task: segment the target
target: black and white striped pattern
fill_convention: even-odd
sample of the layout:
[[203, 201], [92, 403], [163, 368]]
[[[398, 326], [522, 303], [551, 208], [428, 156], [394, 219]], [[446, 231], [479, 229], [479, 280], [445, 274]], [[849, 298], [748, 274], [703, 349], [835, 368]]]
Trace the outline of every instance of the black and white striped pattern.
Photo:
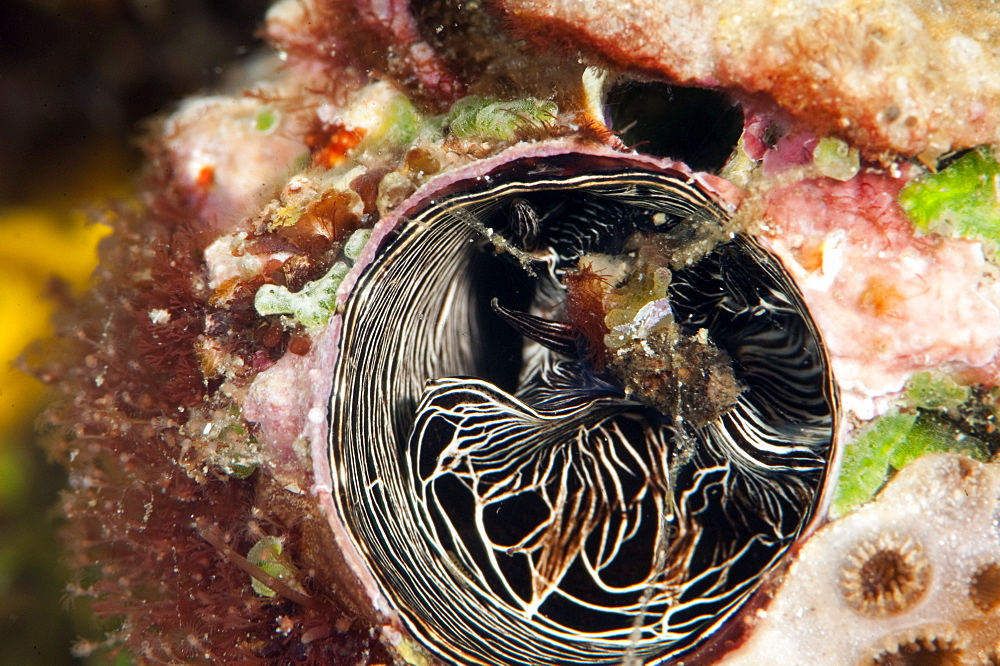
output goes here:
[[[680, 173], [640, 169], [627, 160], [566, 155], [511, 163], [482, 179], [461, 183], [410, 216], [360, 277], [343, 311], [343, 331], [331, 397], [330, 450], [334, 495], [341, 516], [379, 583], [415, 637], [449, 662], [468, 664], [615, 664], [629, 656], [650, 664], [666, 663], [704, 644], [739, 608], [807, 524], [821, 491], [834, 445], [836, 397], [823, 345], [796, 289], [777, 260], [748, 238], [738, 236], [717, 246], [703, 260], [675, 272], [668, 297], [682, 327], [707, 329], [710, 340], [732, 358], [734, 374], [745, 386], [735, 407], [701, 429], [625, 397], [616, 378], [595, 371], [567, 337], [566, 326], [536, 318], [560, 313], [550, 301], [556, 277], [587, 252], [620, 253], [627, 237], [644, 228], [683, 237], [695, 226], [721, 224], [722, 210]], [[485, 242], [483, 228], [536, 257], [540, 287], [501, 244]], [[500, 317], [489, 306], [495, 297], [503, 307]]]

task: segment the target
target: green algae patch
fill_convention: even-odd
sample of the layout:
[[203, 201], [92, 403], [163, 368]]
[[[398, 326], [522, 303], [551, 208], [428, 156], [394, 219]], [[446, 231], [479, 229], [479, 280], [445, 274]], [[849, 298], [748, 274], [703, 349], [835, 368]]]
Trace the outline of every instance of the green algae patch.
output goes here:
[[335, 308], [335, 293], [348, 271], [348, 265], [342, 262], [336, 262], [324, 276], [317, 280], [308, 283], [298, 292], [291, 292], [284, 286], [269, 284], [263, 285], [256, 294], [254, 303], [257, 311], [261, 316], [276, 315], [289, 315], [302, 324], [308, 327], [319, 326], [327, 323]]
[[976, 438], [958, 431], [946, 421], [929, 412], [921, 412], [902, 445], [894, 450], [888, 462], [894, 470], [901, 469], [925, 453], [936, 452], [949, 452], [963, 454], [983, 462], [989, 461], [989, 452], [985, 444]]
[[407, 97], [401, 94], [397, 94], [391, 98], [382, 110], [383, 114], [382, 122], [375, 128], [364, 143], [364, 147], [377, 149], [386, 146], [406, 146], [413, 142], [422, 130], [423, 122], [419, 113]]
[[841, 181], [851, 180], [860, 170], [860, 154], [858, 149], [852, 147], [842, 140], [834, 137], [825, 137], [818, 141], [813, 152], [813, 162], [820, 174]]
[[961, 453], [984, 462], [989, 460], [990, 454], [987, 445], [978, 439], [956, 429], [948, 415], [957, 413], [957, 408], [972, 399], [972, 391], [946, 376], [934, 373], [917, 373], [910, 379], [905, 397], [899, 408], [875, 420], [847, 445], [844, 452], [841, 471], [831, 509], [831, 516], [840, 517], [873, 498], [891, 475], [926, 453], [939, 452]]
[[[247, 560], [268, 574], [283, 581], [295, 590], [302, 591], [295, 577], [298, 572], [283, 551], [283, 540], [277, 537], [266, 536], [253, 545], [247, 555]], [[252, 578], [252, 587], [258, 595], [270, 598], [275, 596], [276, 592], [256, 579]]]
[[890, 456], [893, 451], [904, 443], [916, 420], [915, 415], [895, 413], [877, 419], [845, 448], [838, 484], [831, 508], [831, 514], [836, 517], [842, 516], [857, 506], [870, 500], [886, 481]]
[[258, 112], [255, 118], [255, 129], [262, 134], [267, 134], [271, 133], [277, 128], [280, 123], [280, 112], [270, 107], [265, 107]]
[[912, 375], [907, 384], [906, 400], [917, 408], [929, 410], [950, 411], [969, 401], [972, 397], [972, 390], [967, 386], [958, 383], [949, 376], [940, 373], [920, 372]]
[[991, 150], [981, 147], [966, 154], [938, 173], [925, 175], [907, 184], [900, 193], [899, 200], [901, 207], [918, 228], [925, 232], [983, 240], [1000, 247], [1000, 167]]
[[343, 254], [352, 264], [357, 261], [371, 236], [372, 229], [358, 229], [350, 235], [344, 245]]
[[505, 101], [500, 101], [482, 97], [470, 96], [460, 100], [453, 106], [446, 119], [446, 123], [452, 134], [460, 138], [469, 138], [503, 140], [514, 140], [522, 130], [547, 126], [558, 114], [558, 107], [554, 102], [531, 97]]
[[926, 453], [939, 452], [961, 453], [981, 461], [989, 461], [989, 451], [984, 443], [957, 430], [937, 413], [918, 410], [912, 413], [890, 413], [876, 420], [846, 447], [840, 476], [831, 509], [832, 517], [840, 517], [873, 498], [891, 475]]

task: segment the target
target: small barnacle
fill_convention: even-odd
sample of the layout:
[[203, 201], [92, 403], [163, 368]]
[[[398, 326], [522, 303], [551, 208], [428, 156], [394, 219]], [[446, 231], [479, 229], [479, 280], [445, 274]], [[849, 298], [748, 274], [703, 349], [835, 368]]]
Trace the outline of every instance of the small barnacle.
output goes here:
[[920, 545], [911, 537], [894, 532], [880, 534], [876, 539], [862, 542], [848, 555], [840, 576], [841, 592], [846, 602], [859, 613], [871, 616], [892, 615], [906, 610], [918, 602], [927, 590], [931, 574], [931, 567]]
[[902, 635], [889, 638], [875, 654], [860, 661], [858, 666], [959, 666], [970, 663], [967, 649], [968, 639], [947, 627], [931, 627], [909, 632]]
[[1000, 563], [994, 562], [981, 566], [971, 577], [969, 594], [970, 599], [975, 606], [986, 613], [994, 612], [1000, 605]]

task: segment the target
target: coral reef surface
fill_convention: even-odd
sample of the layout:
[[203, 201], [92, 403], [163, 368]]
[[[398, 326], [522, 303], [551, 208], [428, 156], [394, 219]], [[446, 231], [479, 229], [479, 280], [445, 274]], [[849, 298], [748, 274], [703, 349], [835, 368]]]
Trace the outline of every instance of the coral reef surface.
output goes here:
[[979, 463], [951, 454], [926, 455], [903, 469], [872, 503], [818, 531], [802, 548], [788, 572], [780, 592], [768, 606], [745, 620], [755, 626], [751, 639], [723, 662], [727, 664], [757, 664], [776, 653], [794, 655], [800, 663], [831, 664], [929, 663], [988, 664], [998, 659], [1000, 591], [997, 582], [1000, 552], [995, 520], [1000, 502], [1000, 476], [996, 465]]
[[[244, 65], [230, 87], [183, 103], [144, 137], [148, 166], [135, 194], [102, 217], [111, 228], [90, 292], [57, 315], [58, 336], [33, 348], [28, 363], [63, 395], [45, 419], [50, 452], [70, 473], [61, 504], [74, 599], [86, 600], [105, 625], [78, 645], [80, 653], [152, 663], [436, 663], [445, 655], [482, 653], [447, 644], [394, 605], [395, 593], [426, 573], [392, 583], [370, 570], [379, 539], [347, 526], [339, 498], [346, 469], [398, 451], [381, 438], [345, 462], [333, 424], [356, 403], [383, 404], [367, 393], [382, 378], [337, 366], [340, 350], [419, 330], [367, 367], [384, 368], [414, 357], [415, 396], [482, 352], [443, 315], [431, 326], [422, 299], [441, 298], [439, 312], [493, 324], [525, 343], [483, 363], [540, 368], [544, 390], [578, 391], [542, 360], [553, 349], [594, 370], [586, 387], [644, 396], [628, 409], [668, 409], [668, 402], [713, 396], [708, 409], [687, 410], [691, 423], [660, 413], [672, 438], [662, 468], [676, 471], [720, 441], [733, 458], [765, 471], [739, 487], [726, 463], [705, 472], [684, 505], [715, 512], [731, 494], [743, 498], [775, 476], [791, 481], [786, 495], [753, 506], [780, 539], [803, 540], [749, 584], [757, 586], [702, 628], [678, 664], [732, 658], [749, 664], [777, 641], [803, 662], [918, 663], [925, 657], [984, 663], [997, 659], [996, 414], [1000, 366], [995, 143], [1000, 139], [999, 14], [978, 2], [627, 2], [284, 0], [269, 10], [263, 32], [275, 49]], [[678, 218], [691, 233], [667, 253], [642, 234], [607, 251], [581, 251], [571, 270], [544, 251], [574, 243], [558, 235], [535, 242], [565, 212], [524, 196], [503, 199], [510, 212], [506, 226], [484, 224], [496, 210], [446, 205], [466, 189], [504, 187], [490, 180], [509, 162], [535, 160], [529, 183], [546, 180], [546, 160], [568, 153], [671, 174], [670, 206], [641, 214], [650, 228]], [[427, 198], [453, 228], [465, 227], [469, 250], [527, 271], [550, 266], [552, 280], [534, 307], [508, 273], [505, 293], [525, 306], [459, 307], [472, 279], [439, 284], [432, 256], [422, 274], [383, 277], [388, 292], [435, 284], [405, 316], [385, 313], [369, 339], [355, 339], [348, 314], [375, 267], [392, 263]], [[754, 271], [741, 279], [746, 260], [718, 260], [721, 289], [696, 285], [757, 337], [720, 352], [725, 331], [673, 319], [666, 286], [731, 240], [757, 258]], [[662, 536], [645, 545], [665, 577], [689, 582], [702, 556], [684, 543], [660, 550], [681, 510], [669, 502], [656, 510]], [[590, 203], [570, 238], [585, 238], [590, 227], [632, 228], [635, 189], [607, 190], [633, 213]], [[717, 429], [753, 392], [739, 374], [757, 367], [768, 392], [781, 397]], [[459, 577], [478, 565], [458, 545], [439, 549], [434, 565]], [[804, 309], [803, 325], [759, 332], [753, 322]], [[829, 359], [831, 382], [805, 394], [817, 358]], [[801, 502], [805, 485], [818, 490], [806, 513], [784, 513], [781, 502]], [[597, 529], [569, 519], [555, 533], [588, 539]], [[619, 650], [626, 664], [641, 661], [639, 629]], [[643, 475], [668, 489], [688, 481], [646, 467]], [[801, 436], [800, 454], [784, 465], [777, 444]], [[537, 567], [573, 583], [583, 575], [547, 561]], [[816, 442], [832, 444], [832, 457], [804, 464]], [[336, 371], [362, 388], [332, 396]], [[438, 515], [434, 529], [456, 545], [467, 529], [448, 530]], [[379, 407], [412, 422], [416, 403]], [[379, 476], [362, 488], [373, 497], [392, 479]], [[798, 466], [812, 479], [803, 486], [787, 475]], [[684, 388], [691, 358], [702, 379]], [[751, 356], [760, 348], [776, 356], [770, 367]], [[675, 363], [662, 360], [668, 349], [689, 350]], [[782, 425], [811, 412], [811, 427]], [[614, 380], [601, 385], [603, 355]], [[557, 176], [576, 187], [572, 167]], [[478, 513], [464, 527], [486, 529]], [[808, 513], [809, 525], [784, 524]]]

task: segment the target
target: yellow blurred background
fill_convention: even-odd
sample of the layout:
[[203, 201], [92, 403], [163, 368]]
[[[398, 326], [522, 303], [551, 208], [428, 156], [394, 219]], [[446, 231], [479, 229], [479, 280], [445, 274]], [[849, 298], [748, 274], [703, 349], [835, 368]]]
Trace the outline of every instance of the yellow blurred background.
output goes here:
[[66, 183], [79, 190], [68, 194], [65, 202], [11, 204], [0, 206], [0, 363], [0, 664], [65, 663], [73, 635], [65, 605], [59, 605], [64, 575], [59, 566], [58, 545], [55, 538], [52, 506], [63, 477], [62, 470], [46, 463], [34, 439], [34, 424], [46, 398], [46, 389], [38, 381], [15, 368], [16, 360], [28, 342], [50, 334], [49, 318], [55, 305], [45, 294], [55, 280], [61, 280], [79, 294], [95, 265], [97, 240], [108, 231], [103, 225], [87, 224], [84, 214], [77, 210], [92, 192], [106, 192], [119, 176], [111, 167], [118, 161], [112, 149], [106, 156], [97, 152], [94, 175], [101, 175], [91, 183]]
[[145, 118], [167, 112], [183, 97], [212, 87], [229, 63], [261, 46], [254, 36], [269, 3], [265, 0], [1, 0], [0, 5], [0, 661], [1, 665], [84, 663], [71, 654], [75, 637], [91, 633], [88, 620], [65, 595], [67, 573], [60, 568], [56, 504], [66, 473], [47, 461], [36, 440], [36, 423], [48, 397], [44, 386], [14, 367], [26, 344], [50, 334], [49, 320], [57, 301], [49, 296], [65, 287], [81, 294], [96, 264], [98, 240], [109, 232], [105, 226], [91, 223], [112, 198], [127, 197], [141, 169], [141, 156], [135, 144]]

